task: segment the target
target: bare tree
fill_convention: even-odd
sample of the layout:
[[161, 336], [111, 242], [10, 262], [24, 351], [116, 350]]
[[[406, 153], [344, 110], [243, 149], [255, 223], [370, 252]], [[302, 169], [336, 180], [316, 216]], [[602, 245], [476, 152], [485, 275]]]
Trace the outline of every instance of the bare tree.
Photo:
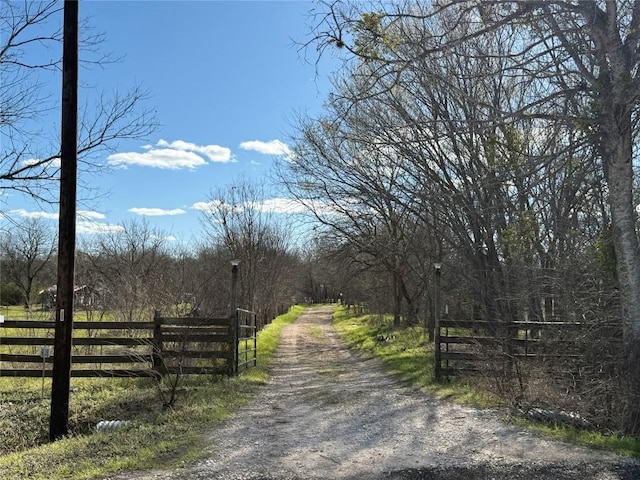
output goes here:
[[318, 221], [328, 228], [326, 234], [333, 237], [332, 245], [343, 245], [344, 251], [352, 253], [352, 260], [369, 269], [377, 269], [381, 275], [389, 275], [389, 287], [393, 293], [393, 310], [395, 321], [399, 325], [404, 301], [409, 320], [415, 319], [426, 284], [422, 281], [421, 262], [415, 262], [414, 249], [418, 235], [425, 241], [421, 228], [424, 224], [416, 214], [418, 197], [413, 194], [406, 194], [406, 175], [399, 159], [383, 138], [378, 137], [369, 120], [371, 116], [384, 116], [373, 102], [358, 102], [359, 94], [354, 92], [362, 85], [353, 73], [353, 85], [345, 84], [327, 104], [327, 115], [320, 120], [301, 120], [294, 155], [280, 164], [279, 178], [292, 195], [308, 207]]
[[[0, 157], [0, 177], [3, 187], [48, 202], [55, 202], [54, 181], [58, 180], [60, 151], [58, 130], [43, 131], [40, 119], [43, 115], [59, 109], [59, 98], [48, 92], [45, 78], [56, 78], [61, 67], [62, 41], [62, 4], [57, 1], [40, 2], [0, 0], [0, 29], [3, 33], [0, 43], [0, 125], [3, 147]], [[137, 86], [126, 92], [109, 96], [103, 93], [96, 98], [85, 97], [85, 105], [79, 123], [79, 136], [78, 151], [81, 168], [95, 170], [105, 168], [90, 155], [98, 150], [113, 148], [119, 140], [145, 137], [155, 130], [157, 123], [152, 110], [143, 106], [147, 98], [146, 92]], [[94, 65], [103, 66], [115, 60], [101, 52], [99, 47], [104, 35], [92, 33], [86, 21], [81, 25], [85, 36], [82, 40], [81, 59], [85, 66]]]
[[[518, 121], [523, 118], [549, 119], [581, 131], [583, 140], [596, 147], [607, 186], [608, 210], [611, 220], [621, 303], [625, 328], [625, 342], [632, 356], [636, 356], [640, 327], [640, 250], [636, 226], [636, 213], [633, 201], [633, 152], [637, 129], [637, 107], [640, 90], [638, 61], [640, 48], [640, 7], [637, 2], [597, 1], [568, 2], [502, 1], [469, 2], [458, 0], [449, 0], [423, 4], [408, 2], [381, 3], [364, 11], [357, 3], [335, 2], [327, 5], [328, 13], [319, 23], [315, 39], [321, 50], [331, 44], [345, 48], [363, 61], [385, 65], [377, 79], [392, 79], [409, 66], [424, 59], [442, 59], [463, 45], [468, 45], [465, 60], [487, 58], [485, 49], [474, 47], [502, 32], [508, 32], [516, 39], [500, 57], [494, 74], [510, 78], [526, 93], [518, 110], [493, 108], [501, 122]], [[417, 24], [428, 25], [444, 21], [449, 28], [446, 34], [434, 28], [421, 29], [421, 35], [410, 37], [397, 34]], [[491, 106], [484, 99], [475, 103], [479, 106]], [[464, 77], [473, 82], [475, 75]]]
[[235, 259], [240, 260], [239, 291], [239, 306], [250, 309], [267, 316], [273, 316], [279, 303], [289, 303], [292, 294], [289, 282], [289, 268], [293, 260], [290, 253], [291, 246], [291, 229], [283, 218], [279, 218], [264, 205], [265, 197], [263, 185], [252, 183], [245, 179], [240, 179], [227, 188], [211, 194], [208, 211], [203, 212], [203, 221], [212, 244], [222, 247], [227, 252], [228, 260]]
[[13, 225], [10, 232], [3, 232], [0, 253], [2, 261], [2, 267], [3, 281], [10, 280], [18, 287], [22, 295], [25, 308], [29, 309], [34, 299], [34, 287], [51, 286], [43, 284], [47, 270], [52, 271], [54, 266], [52, 260], [55, 253], [56, 238], [52, 228], [41, 220], [35, 219], [29, 219], [20, 224]]
[[101, 235], [86, 251], [94, 272], [93, 277], [96, 282], [96, 288], [100, 290], [103, 306], [126, 322], [147, 318], [153, 310], [172, 302], [167, 298], [164, 279], [168, 255], [167, 256], [166, 235], [162, 232], [152, 228], [145, 222], [125, 222], [120, 230]]

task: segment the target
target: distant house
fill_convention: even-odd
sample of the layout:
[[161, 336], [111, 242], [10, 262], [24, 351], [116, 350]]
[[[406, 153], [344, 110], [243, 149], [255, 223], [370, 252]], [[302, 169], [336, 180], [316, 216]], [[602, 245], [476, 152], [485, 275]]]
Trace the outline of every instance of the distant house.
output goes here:
[[[86, 285], [74, 286], [74, 306], [79, 307], [90, 307], [96, 303], [96, 291]], [[39, 295], [43, 310], [51, 309], [55, 306], [57, 290], [57, 285], [54, 285], [40, 291]]]

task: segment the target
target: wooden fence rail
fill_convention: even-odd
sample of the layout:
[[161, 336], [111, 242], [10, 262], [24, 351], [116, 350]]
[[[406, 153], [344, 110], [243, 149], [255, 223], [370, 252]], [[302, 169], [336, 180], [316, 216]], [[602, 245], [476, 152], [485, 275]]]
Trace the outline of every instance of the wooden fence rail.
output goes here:
[[[470, 320], [453, 320], [446, 315], [438, 321], [435, 334], [435, 378], [447, 377], [459, 374], [495, 374], [497, 370], [502, 374], [509, 374], [515, 363], [530, 360], [553, 362], [566, 362], [590, 360], [607, 361], [611, 359], [613, 354], [612, 346], [619, 345], [621, 334], [620, 325], [614, 322], [538, 321], [520, 321], [504, 323]], [[594, 345], [599, 345], [600, 349], [594, 349]]]
[[171, 318], [161, 317], [157, 312], [154, 318], [153, 342], [154, 348], [153, 371], [162, 374], [234, 374], [234, 351], [234, 338], [232, 330], [233, 318]]
[[[71, 377], [153, 377], [166, 374], [219, 374], [232, 375], [238, 372], [239, 352], [244, 356], [240, 366], [256, 365], [256, 318], [253, 312], [241, 311], [245, 313], [223, 318], [174, 318], [162, 317], [157, 312], [151, 322], [74, 322]], [[0, 324], [0, 376], [27, 377], [51, 377], [54, 339], [54, 321], [22, 321], [6, 320]], [[243, 322], [237, 327], [240, 318]]]

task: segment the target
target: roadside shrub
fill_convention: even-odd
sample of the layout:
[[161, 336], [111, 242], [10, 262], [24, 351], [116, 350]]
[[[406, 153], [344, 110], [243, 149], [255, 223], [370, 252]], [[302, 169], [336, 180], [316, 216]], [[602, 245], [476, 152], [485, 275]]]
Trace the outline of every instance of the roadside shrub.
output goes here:
[[5, 282], [0, 284], [0, 305], [4, 306], [8, 306], [19, 305], [22, 301], [22, 294], [16, 284], [12, 282]]

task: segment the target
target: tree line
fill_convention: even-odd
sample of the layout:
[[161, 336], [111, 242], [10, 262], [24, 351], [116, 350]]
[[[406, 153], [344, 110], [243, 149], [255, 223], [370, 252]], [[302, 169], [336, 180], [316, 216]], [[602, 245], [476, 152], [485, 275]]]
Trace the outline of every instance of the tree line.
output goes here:
[[[76, 308], [97, 320], [105, 316], [122, 321], [148, 320], [156, 309], [167, 315], [188, 316], [228, 316], [231, 291], [231, 260], [239, 260], [238, 293], [238, 307], [256, 311], [261, 322], [268, 322], [284, 307], [306, 300], [313, 300], [314, 290], [304, 288], [302, 277], [310, 270], [304, 255], [296, 248], [285, 228], [266, 213], [253, 208], [259, 187], [243, 180], [218, 195], [230, 201], [211, 201], [209, 210], [203, 214], [202, 221], [207, 232], [197, 245], [177, 245], [167, 233], [153, 227], [147, 221], [128, 221], [105, 233], [85, 237], [79, 243], [76, 256], [75, 283], [77, 291]], [[56, 273], [56, 233], [49, 220], [29, 219], [16, 225], [0, 238], [0, 267], [2, 271], [0, 298], [3, 305], [21, 305], [39, 315], [53, 311]]]
[[[429, 322], [433, 311], [433, 264], [443, 263], [443, 301], [452, 317], [474, 318], [498, 325], [528, 318], [537, 321], [580, 320], [597, 327], [615, 321], [620, 327], [615, 348], [616, 364], [607, 380], [588, 377], [586, 389], [602, 393], [595, 402], [608, 402], [615, 395], [616, 430], [640, 432], [640, 249], [638, 241], [638, 180], [634, 176], [639, 92], [640, 6], [637, 2], [591, 1], [492, 1], [472, 2], [449, 0], [428, 2], [397, 1], [368, 4], [347, 1], [327, 2], [316, 13], [314, 35], [305, 48], [314, 48], [322, 55], [329, 49], [344, 53], [345, 65], [320, 116], [299, 118], [293, 154], [279, 165], [280, 176], [292, 196], [305, 204], [323, 226], [321, 231], [334, 259], [364, 282], [367, 304], [393, 314], [397, 323]], [[613, 381], [622, 374], [628, 381]]]

